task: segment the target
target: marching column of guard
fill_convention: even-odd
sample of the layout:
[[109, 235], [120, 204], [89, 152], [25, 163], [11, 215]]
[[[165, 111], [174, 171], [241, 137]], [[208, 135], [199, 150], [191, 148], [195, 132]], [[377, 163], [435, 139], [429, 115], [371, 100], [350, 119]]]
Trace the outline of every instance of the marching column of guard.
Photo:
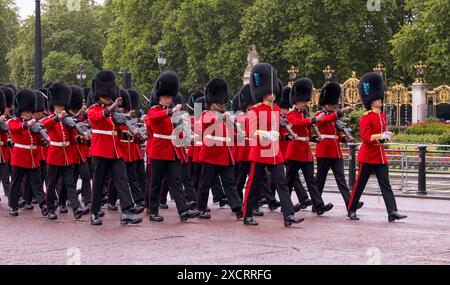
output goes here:
[[[361, 145], [358, 156], [359, 172], [354, 188], [349, 190], [344, 173], [344, 157], [340, 145], [355, 140], [340, 119], [353, 111], [351, 107], [338, 108], [342, 89], [338, 83], [327, 83], [321, 90], [319, 100], [320, 110], [311, 116], [307, 109], [314, 87], [310, 78], [297, 79], [291, 86], [283, 87], [275, 68], [266, 62], [254, 66], [250, 75], [250, 83], [243, 86], [230, 101], [227, 80], [220, 78], [212, 79], [185, 102], [180, 92], [181, 80], [174, 71], [161, 72], [148, 98], [133, 89], [126, 90], [118, 86], [114, 72], [104, 70], [97, 73], [90, 88], [71, 86], [61, 81], [47, 83], [41, 90], [19, 89], [10, 83], [0, 87], [0, 177], [5, 195], [8, 199], [9, 216], [18, 217], [21, 210], [32, 211], [37, 204], [42, 215], [51, 221], [72, 209], [74, 220], [89, 216], [92, 225], [101, 225], [106, 211], [121, 211], [120, 220], [121, 225], [142, 223], [143, 211], [151, 222], [164, 222], [163, 210], [168, 208], [168, 194], [173, 199], [181, 222], [191, 219], [214, 219], [209, 203], [209, 193], [212, 192], [212, 201], [222, 207], [229, 207], [234, 216], [245, 225], [255, 226], [259, 223], [253, 218], [265, 216], [260, 206], [266, 203], [271, 212], [280, 209], [285, 227], [305, 220], [296, 213], [311, 206], [313, 212], [320, 216], [332, 210], [334, 205], [325, 201], [322, 196], [328, 173], [332, 171], [350, 220], [360, 220], [356, 213], [365, 204], [359, 200], [372, 173], [376, 175], [386, 206], [389, 222], [407, 217], [398, 213], [395, 197], [390, 184], [388, 164], [383, 145], [392, 140], [392, 134], [387, 131], [386, 116], [382, 111], [384, 90], [382, 78], [376, 73], [368, 73], [362, 77], [359, 86], [359, 94], [367, 111], [360, 120]], [[149, 102], [147, 114], [143, 114], [140, 103], [143, 96]], [[299, 202], [294, 204], [291, 198], [294, 191]], [[316, 143], [315, 154], [312, 150], [311, 143]]]

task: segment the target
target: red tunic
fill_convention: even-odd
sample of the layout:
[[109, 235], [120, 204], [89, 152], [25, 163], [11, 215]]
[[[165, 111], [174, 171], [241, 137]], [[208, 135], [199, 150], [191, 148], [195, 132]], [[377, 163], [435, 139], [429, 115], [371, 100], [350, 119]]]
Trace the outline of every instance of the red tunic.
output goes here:
[[203, 143], [200, 149], [198, 158], [201, 163], [205, 163], [224, 166], [234, 165], [235, 161], [232, 153], [230, 145], [233, 139], [232, 133], [228, 128], [225, 120], [218, 121], [217, 117], [223, 115], [216, 112], [207, 111], [202, 114], [200, 119], [202, 126]]
[[[273, 106], [273, 111], [271, 106], [262, 103], [258, 103], [249, 111], [249, 131], [251, 142], [250, 140], [251, 145], [249, 159], [250, 161], [264, 164], [273, 165], [283, 164], [284, 160], [283, 155], [280, 150], [279, 134], [280, 118], [280, 108], [276, 105]], [[265, 133], [272, 132], [274, 139], [272, 140], [264, 138]], [[278, 140], [275, 139], [278, 133]]]
[[14, 146], [12, 150], [11, 165], [15, 167], [19, 167], [29, 169], [34, 169], [40, 167], [39, 155], [37, 146], [40, 145], [41, 135], [32, 133], [29, 129], [23, 129], [24, 120], [17, 118], [12, 118], [8, 123], [8, 127], [10, 131], [12, 138], [14, 142]]
[[11, 159], [11, 151], [7, 144], [9, 138], [7, 132], [0, 132], [0, 163], [6, 163], [10, 161]]
[[[316, 148], [315, 156], [319, 158], [331, 158], [342, 159], [343, 156], [340, 145], [340, 141], [342, 140], [342, 135], [335, 127], [335, 122], [339, 119], [336, 112], [325, 114], [324, 118], [316, 124], [319, 127], [321, 135], [330, 136], [334, 136], [337, 138], [326, 137], [321, 139], [323, 141], [318, 142]], [[324, 112], [320, 111], [314, 115], [317, 116]]]
[[309, 140], [311, 137], [311, 118], [305, 118], [303, 112], [299, 112], [296, 108], [288, 113], [286, 117], [287, 123], [293, 125], [292, 129], [294, 133], [296, 133], [298, 137], [289, 143], [287, 148], [286, 155], [286, 160], [290, 160], [304, 162], [312, 162], [314, 158], [310, 147]]
[[373, 111], [369, 111], [362, 116], [360, 122], [360, 131], [362, 142], [358, 155], [358, 160], [360, 163], [377, 164], [387, 164], [387, 161], [383, 144], [379, 143], [378, 139], [380, 139], [382, 133], [386, 131], [386, 115], [383, 113], [377, 114], [379, 113]]
[[183, 146], [175, 146], [175, 139], [173, 123], [168, 115], [168, 109], [160, 105], [158, 105], [151, 108], [148, 112], [148, 116], [149, 126], [152, 132], [152, 136], [147, 145], [148, 157], [149, 159], [164, 160], [175, 160], [177, 157], [182, 163], [187, 162], [186, 154]]
[[46, 160], [48, 165], [63, 166], [73, 165], [79, 163], [79, 157], [77, 152], [76, 129], [70, 129], [64, 125], [62, 121], [55, 121], [54, 116], [50, 116], [43, 120], [43, 125], [47, 131], [48, 135], [50, 139], [50, 145], [48, 149], [47, 159]]
[[99, 104], [94, 104], [89, 108], [87, 112], [89, 121], [91, 125], [92, 131], [92, 139], [91, 144], [90, 155], [100, 157], [111, 159], [118, 159], [122, 157], [122, 155], [119, 146], [120, 137], [119, 137], [117, 128], [113, 122], [110, 116], [105, 117], [104, 112], [107, 108]]
[[[120, 148], [123, 155], [123, 158], [126, 163], [129, 163], [137, 161], [143, 159], [140, 141], [139, 135], [136, 135], [133, 140], [128, 140], [122, 139], [120, 142]], [[120, 130], [123, 132], [127, 132], [129, 129], [125, 126], [120, 126]]]

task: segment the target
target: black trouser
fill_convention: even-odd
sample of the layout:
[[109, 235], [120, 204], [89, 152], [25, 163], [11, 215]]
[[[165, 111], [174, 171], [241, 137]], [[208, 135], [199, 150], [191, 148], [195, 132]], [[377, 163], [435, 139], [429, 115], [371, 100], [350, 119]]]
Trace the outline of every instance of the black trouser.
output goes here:
[[[239, 171], [237, 185], [238, 194], [240, 195], [241, 199], [243, 199], [243, 190], [249, 174], [251, 166], [251, 162], [240, 162], [240, 166], [241, 170]], [[261, 188], [258, 199], [261, 197], [265, 197], [270, 205], [276, 201], [275, 194], [272, 190], [269, 184], [269, 180], [267, 172], [262, 178], [261, 187]], [[255, 205], [254, 206], [255, 208], [259, 208], [259, 202], [257, 201]], [[274, 186], [274, 191], [276, 191], [275, 188]]]
[[136, 162], [137, 176], [141, 190], [142, 190], [142, 202], [145, 198], [145, 192], [147, 184], [147, 177], [145, 165], [145, 161], [142, 159], [137, 161]]
[[116, 190], [117, 190], [120, 198], [121, 210], [125, 211], [129, 209], [133, 206], [131, 195], [128, 187], [126, 167], [123, 159], [111, 159], [100, 157], [93, 157], [93, 162], [95, 165], [92, 194], [92, 204], [91, 213], [96, 213], [100, 212], [102, 195], [108, 173], [113, 173], [112, 180]]
[[171, 196], [175, 201], [179, 214], [187, 210], [186, 200], [182, 188], [182, 184], [181, 165], [179, 160], [175, 160], [171, 161], [167, 160], [158, 160], [152, 159], [151, 162], [152, 171], [151, 176], [150, 202], [150, 214], [158, 214], [159, 212], [161, 189], [161, 183], [163, 178], [166, 173], [168, 175], [167, 180], [169, 191]]
[[74, 173], [74, 180], [75, 186], [77, 185], [78, 177], [80, 177], [82, 182], [81, 192], [82, 196], [83, 203], [86, 205], [91, 203], [92, 188], [91, 187], [91, 176], [88, 163], [87, 162], [82, 162], [76, 165], [75, 164]]
[[137, 161], [132, 162], [126, 163], [127, 172], [128, 178], [128, 182], [131, 192], [134, 203], [138, 204], [144, 201], [144, 190], [140, 181], [138, 175], [138, 165]]
[[[218, 177], [218, 175], [214, 180], [211, 186], [212, 195], [214, 201], [218, 201], [226, 199], [221, 183]], [[192, 163], [191, 168], [191, 169], [193, 184], [196, 190], [197, 195], [198, 197], [198, 193], [201, 176], [202, 168], [202, 164], [196, 163]]]
[[298, 175], [299, 170], [303, 170], [302, 171], [314, 208], [321, 208], [324, 204], [323, 200], [317, 188], [315, 180], [314, 171], [314, 162], [303, 162], [288, 160], [287, 163], [286, 179], [290, 189], [293, 187], [296, 179], [296, 175]]
[[41, 168], [41, 173], [42, 184], [44, 187], [44, 182], [46, 187], [47, 185], [48, 187], [48, 181], [47, 172], [48, 174], [47, 167], [48, 167], [46, 162], [45, 160], [41, 160], [40, 162]]
[[74, 165], [66, 166], [62, 166], [48, 165], [48, 176], [47, 199], [47, 205], [49, 212], [54, 212], [57, 207], [56, 203], [57, 198], [56, 191], [56, 186], [58, 182], [60, 175], [62, 178], [62, 184], [66, 187], [64, 187], [71, 206], [73, 210], [81, 207], [78, 197], [73, 179], [74, 175]]
[[[160, 204], [168, 205], [167, 204], [167, 199], [169, 191], [169, 188], [167, 183], [167, 179], [165, 178], [163, 178], [161, 184]], [[167, 174], [164, 175], [167, 176]]]
[[144, 199], [145, 197], [145, 207], [148, 209], [150, 209], [150, 200], [151, 182], [151, 176], [152, 178], [151, 171], [151, 164], [147, 164], [146, 171], [146, 185]]
[[44, 207], [46, 202], [45, 195], [42, 185], [40, 169], [41, 168], [29, 169], [18, 167], [12, 167], [12, 177], [9, 194], [9, 205], [11, 208], [18, 209], [18, 201], [21, 185], [22, 187], [22, 182], [26, 175], [28, 175], [29, 183], [33, 192], [33, 193], [37, 200], [40, 207]]
[[[266, 199], [269, 204], [269, 205], [275, 202], [276, 200], [275, 195], [275, 191], [272, 191], [271, 186], [270, 188], [269, 176], [271, 176], [269, 172], [266, 172], [266, 176], [265, 174], [262, 178], [260, 197], [258, 199], [262, 198], [266, 198]], [[259, 203], [257, 205], [259, 208]]]
[[193, 182], [191, 174], [191, 165], [189, 164], [182, 164], [182, 178], [185, 195], [187, 200], [190, 201], [196, 201], [197, 193], [196, 189]]
[[344, 200], [347, 207], [350, 199], [350, 193], [346, 182], [344, 170], [344, 160], [336, 158], [317, 158], [317, 164], [316, 183], [320, 194], [322, 195], [327, 176], [330, 169], [331, 168], [333, 172], [338, 188]]
[[240, 170], [237, 176], [236, 183], [237, 187], [237, 191], [241, 199], [243, 199], [243, 190], [245, 186], [247, 180], [247, 176], [248, 176], [250, 171], [250, 167], [251, 163], [247, 161], [245, 162], [240, 162], [239, 166]]
[[235, 183], [234, 174], [234, 168], [232, 165], [228, 166], [223, 166], [204, 163], [202, 166], [201, 178], [199, 183], [198, 198], [197, 197], [198, 205], [198, 209], [201, 211], [206, 211], [209, 197], [209, 190], [217, 177], [220, 177], [225, 193], [226, 197], [231, 208], [235, 212], [242, 210], [242, 201], [239, 196]]
[[[292, 190], [294, 190], [297, 196], [299, 202], [301, 202], [309, 198], [308, 194], [303, 185], [300, 179], [299, 173], [297, 171], [294, 182], [293, 189], [291, 187], [289, 190], [290, 195], [292, 195]], [[271, 176], [269, 176], [269, 183], [272, 195], [274, 195], [274, 194], [276, 190], [275, 184], [273, 182], [271, 178]]]
[[387, 164], [371, 164], [361, 163], [359, 167], [359, 171], [357, 179], [353, 189], [348, 208], [349, 211], [354, 212], [357, 210], [357, 206], [364, 189], [372, 173], [375, 173], [379, 184], [386, 207], [388, 213], [393, 213], [391, 212], [397, 211], [397, 207], [395, 197], [390, 184], [389, 177], [389, 170]]
[[250, 173], [249, 180], [247, 184], [245, 196], [244, 201], [244, 213], [245, 217], [252, 217], [254, 208], [254, 205], [258, 202], [260, 189], [261, 189], [261, 184], [263, 180], [263, 176], [266, 175], [265, 168], [267, 167], [271, 174], [277, 190], [281, 205], [281, 210], [285, 216], [289, 215], [294, 214], [294, 207], [291, 200], [289, 196], [289, 192], [285, 174], [284, 167], [282, 164], [276, 165], [269, 165], [258, 163], [252, 162], [251, 167]]
[[1, 163], [0, 166], [0, 177], [2, 184], [4, 193], [7, 198], [8, 196], [10, 185], [10, 180], [11, 166], [9, 162], [5, 162], [7, 163]]

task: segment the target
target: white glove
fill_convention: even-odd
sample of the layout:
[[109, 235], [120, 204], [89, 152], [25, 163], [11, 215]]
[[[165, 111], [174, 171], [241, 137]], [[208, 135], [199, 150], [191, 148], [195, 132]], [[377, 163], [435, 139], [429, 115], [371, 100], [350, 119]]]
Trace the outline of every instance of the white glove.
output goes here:
[[267, 134], [267, 139], [273, 142], [275, 142], [279, 140], [279, 132], [273, 131], [269, 131]]
[[393, 134], [392, 132], [387, 131], [383, 133], [382, 132], [382, 137], [380, 138], [387, 140], [387, 141], [391, 141]]

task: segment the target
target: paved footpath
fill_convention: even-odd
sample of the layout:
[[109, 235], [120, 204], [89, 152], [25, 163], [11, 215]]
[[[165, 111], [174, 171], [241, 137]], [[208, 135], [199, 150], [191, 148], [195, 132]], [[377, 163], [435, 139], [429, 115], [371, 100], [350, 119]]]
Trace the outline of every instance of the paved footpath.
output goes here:
[[6, 200], [3, 196], [0, 205], [0, 264], [63, 264], [80, 262], [84, 264], [253, 264], [378, 264], [450, 264], [450, 201], [412, 198], [398, 198], [397, 202], [402, 213], [410, 217], [400, 222], [388, 223], [383, 199], [375, 196], [362, 196], [366, 206], [358, 212], [362, 221], [355, 222], [347, 220], [341, 196], [334, 193], [324, 193], [325, 201], [334, 202], [335, 206], [331, 213], [319, 218], [307, 210], [300, 213], [307, 219], [303, 223], [287, 228], [283, 226], [281, 214], [264, 208], [265, 216], [257, 219], [261, 224], [256, 227], [249, 227], [236, 220], [229, 209], [221, 209], [211, 203], [212, 219], [208, 221], [192, 220], [187, 223], [181, 223], [177, 216], [174, 203], [169, 203], [170, 210], [160, 210], [166, 221], [160, 224], [150, 223], [146, 216], [142, 224], [135, 226], [120, 226], [118, 212], [107, 212], [102, 227], [89, 226], [88, 216], [78, 221], [74, 221], [71, 214], [60, 214], [58, 220], [53, 222], [40, 217], [40, 211], [25, 212], [21, 209], [19, 217], [8, 217]]

